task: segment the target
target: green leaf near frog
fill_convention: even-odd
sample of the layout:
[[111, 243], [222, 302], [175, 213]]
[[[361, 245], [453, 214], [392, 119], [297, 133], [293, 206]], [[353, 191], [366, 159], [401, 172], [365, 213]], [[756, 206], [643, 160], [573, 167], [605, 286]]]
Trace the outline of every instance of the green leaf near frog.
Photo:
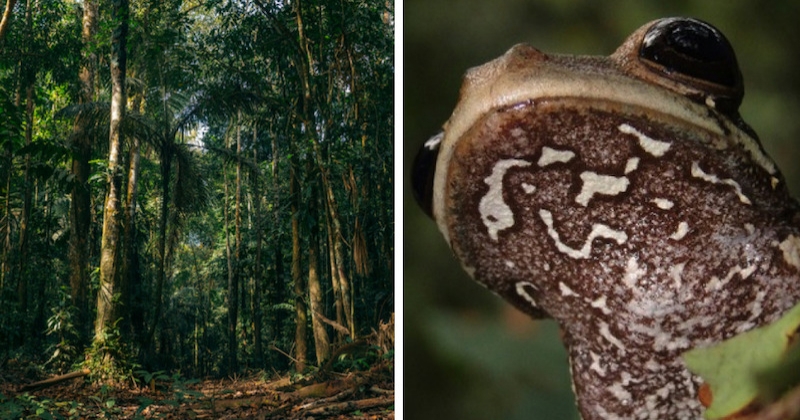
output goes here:
[[756, 411], [781, 397], [787, 389], [800, 385], [800, 303], [777, 321], [768, 325], [743, 333], [723, 342], [704, 348], [697, 348], [687, 352], [683, 356], [689, 370], [701, 377], [710, 388], [709, 400], [703, 403], [709, 405], [704, 416], [709, 419], [721, 419]]

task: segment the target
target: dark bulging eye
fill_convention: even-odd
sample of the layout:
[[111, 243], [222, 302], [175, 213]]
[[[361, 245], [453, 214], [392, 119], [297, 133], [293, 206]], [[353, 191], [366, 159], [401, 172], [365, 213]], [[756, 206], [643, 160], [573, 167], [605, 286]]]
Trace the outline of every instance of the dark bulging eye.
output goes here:
[[433, 218], [433, 185], [436, 166], [440, 143], [445, 133], [440, 133], [428, 139], [418, 153], [413, 163], [412, 174], [412, 186], [414, 197], [418, 204], [429, 217]]
[[669, 74], [676, 73], [730, 88], [737, 88], [741, 86], [741, 75], [733, 48], [721, 32], [711, 25], [699, 20], [688, 18], [665, 19], [653, 25], [645, 35], [639, 54], [640, 58], [660, 66]]

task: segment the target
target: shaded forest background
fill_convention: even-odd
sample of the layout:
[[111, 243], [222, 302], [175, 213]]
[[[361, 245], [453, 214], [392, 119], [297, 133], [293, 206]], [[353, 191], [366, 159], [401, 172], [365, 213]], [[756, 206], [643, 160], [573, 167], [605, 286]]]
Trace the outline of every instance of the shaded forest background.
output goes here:
[[[407, 0], [404, 4], [404, 168], [407, 172], [420, 145], [438, 130], [453, 110], [465, 70], [495, 58], [517, 43], [526, 42], [548, 53], [608, 55], [633, 31], [650, 20], [670, 16], [693, 16], [707, 21], [720, 28], [735, 48], [747, 90], [740, 113], [759, 135], [766, 150], [777, 161], [795, 197], [800, 196], [800, 119], [800, 72], [800, 28], [796, 21], [800, 13], [800, 4], [788, 0], [763, 3], [736, 1], [731, 2], [618, 0], [599, 2], [588, 0], [509, 0], [498, 2], [466, 0], [455, 3], [442, 0]], [[463, 419], [577, 419], [570, 384], [566, 354], [560, 342], [557, 327], [550, 321], [536, 322], [528, 319], [468, 278], [454, 258], [433, 222], [418, 210], [408, 187], [404, 189], [404, 243], [405, 363], [415, 368], [405, 370], [405, 414], [414, 419], [458, 418]]]
[[180, 371], [187, 377], [220, 376], [259, 370], [269, 373], [321, 364], [339, 347], [362, 337], [393, 317], [393, 159], [394, 5], [392, 0], [293, 1], [177, 0], [9, 0], [11, 17], [0, 26], [0, 370], [24, 368], [37, 374], [68, 371], [82, 365], [98, 378], [111, 379], [138, 369]]

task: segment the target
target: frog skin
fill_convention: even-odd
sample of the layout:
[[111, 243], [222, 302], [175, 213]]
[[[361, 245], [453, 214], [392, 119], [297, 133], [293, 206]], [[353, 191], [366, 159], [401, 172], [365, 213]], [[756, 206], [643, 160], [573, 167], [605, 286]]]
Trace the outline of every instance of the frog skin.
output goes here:
[[687, 370], [680, 355], [691, 348], [706, 346], [776, 320], [800, 299], [800, 241], [798, 204], [789, 194], [782, 175], [737, 111], [744, 94], [741, 74], [731, 45], [715, 27], [695, 19], [671, 18], [650, 22], [632, 34], [610, 57], [547, 55], [527, 45], [517, 45], [497, 59], [467, 72], [456, 108], [440, 134], [427, 141], [415, 161], [412, 181], [417, 201], [434, 220], [465, 270], [477, 281], [533, 318], [554, 318], [561, 327], [568, 353], [578, 409], [584, 419], [701, 419], [703, 408], [697, 397], [702, 381]]

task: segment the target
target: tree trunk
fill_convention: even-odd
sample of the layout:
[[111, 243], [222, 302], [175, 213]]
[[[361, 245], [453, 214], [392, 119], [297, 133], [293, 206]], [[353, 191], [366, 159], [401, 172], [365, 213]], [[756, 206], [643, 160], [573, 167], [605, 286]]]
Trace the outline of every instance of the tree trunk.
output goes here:
[[13, 9], [16, 3], [16, 0], [7, 0], [4, 12], [0, 21], [0, 44], [2, 44], [10, 26], [10, 22], [12, 17]]
[[11, 248], [11, 196], [10, 192], [11, 188], [11, 180], [13, 176], [13, 161], [12, 142], [6, 142], [7, 145], [4, 158], [5, 162], [6, 177], [5, 188], [6, 193], [4, 198], [5, 204], [5, 210], [3, 216], [5, 223], [3, 246], [2, 261], [0, 261], [0, 290], [4, 289], [6, 279], [10, 270], [9, 255]]
[[238, 369], [237, 353], [238, 345], [236, 334], [238, 311], [238, 286], [236, 283], [234, 254], [231, 245], [230, 236], [229, 197], [227, 177], [223, 170], [224, 182], [224, 226], [226, 242], [226, 250], [228, 274], [228, 368], [230, 373], [235, 373]]
[[344, 268], [345, 264], [343, 236], [336, 199], [328, 177], [328, 169], [324, 163], [319, 146], [318, 138], [314, 137], [312, 145], [316, 161], [319, 168], [326, 201], [326, 207], [329, 215], [328, 220], [330, 228], [329, 232], [333, 246], [333, 258], [332, 263], [335, 267], [332, 266], [332, 277], [338, 278], [341, 296], [341, 300], [346, 324], [352, 338], [356, 338], [355, 332], [354, 311], [352, 300], [352, 293], [350, 283]]
[[160, 156], [161, 162], [160, 167], [161, 171], [162, 193], [161, 208], [159, 221], [158, 266], [157, 270], [154, 312], [153, 317], [145, 343], [145, 351], [150, 351], [154, 342], [155, 335], [162, 311], [162, 298], [167, 266], [167, 258], [168, 225], [170, 194], [170, 177], [172, 165], [172, 158], [171, 141], [166, 133], [163, 139]]
[[295, 369], [299, 374], [305, 370], [307, 358], [307, 309], [305, 301], [305, 286], [301, 272], [300, 235], [299, 210], [300, 192], [300, 188], [296, 173], [296, 157], [293, 156], [290, 173], [290, 193], [292, 197], [292, 277], [294, 285], [295, 317]]
[[[309, 246], [308, 250], [309, 260], [308, 285], [311, 314], [317, 366], [321, 366], [330, 355], [330, 347], [328, 333], [325, 325], [321, 320], [319, 315], [324, 315], [323, 292], [320, 283], [318, 271], [319, 271], [318, 263], [319, 247], [318, 239], [319, 235], [319, 225], [316, 223], [311, 223], [309, 231]], [[309, 211], [312, 213], [312, 219], [317, 219], [316, 203], [317, 201], [317, 189], [313, 187], [312, 196], [309, 201], [310, 207]]]
[[[73, 130], [75, 134], [73, 148], [72, 174], [74, 178], [71, 191], [69, 255], [70, 269], [70, 287], [72, 304], [78, 309], [76, 323], [81, 343], [85, 342], [88, 336], [86, 327], [88, 323], [88, 304], [87, 293], [88, 283], [89, 251], [88, 247], [91, 224], [91, 193], [88, 181], [90, 174], [90, 163], [92, 148], [92, 140], [88, 133], [88, 122], [81, 118], [80, 127], [77, 123]], [[81, 88], [80, 103], [87, 104], [94, 100], [94, 88], [96, 56], [91, 45], [95, 35], [97, 23], [97, 3], [93, 0], [84, 0], [82, 26], [83, 56], [79, 76]]]
[[[128, 165], [128, 175], [125, 205], [125, 220], [123, 237], [125, 253], [124, 266], [124, 281], [121, 287], [125, 300], [121, 302], [124, 308], [125, 313], [130, 315], [130, 319], [124, 321], [126, 330], [131, 332], [134, 336], [141, 337], [144, 325], [144, 320], [142, 314], [143, 308], [140, 301], [141, 287], [141, 277], [139, 272], [138, 249], [137, 244], [136, 213], [140, 157], [140, 144], [139, 139], [135, 137], [130, 145]], [[133, 109], [137, 111], [141, 103], [141, 95], [137, 94], [133, 103]]]
[[[28, 282], [30, 278], [27, 274], [28, 248], [28, 227], [30, 220], [31, 205], [32, 199], [31, 194], [30, 154], [26, 153], [24, 157], [23, 171], [22, 206], [22, 210], [19, 223], [19, 242], [17, 256], [17, 276], [18, 281], [17, 286], [19, 308], [22, 319], [21, 338], [24, 340], [30, 333], [27, 327], [28, 295]], [[34, 106], [33, 87], [33, 80], [28, 82], [26, 89], [26, 112], [25, 145], [30, 146], [32, 139], [33, 117]]]
[[[274, 268], [270, 284], [270, 296], [273, 303], [284, 303], [284, 270], [282, 246], [285, 235], [283, 235], [281, 229], [277, 229], [275, 243], [279, 245], [273, 247]], [[280, 213], [281, 203], [281, 187], [278, 168], [279, 164], [279, 152], [277, 140], [279, 137], [273, 134], [272, 139], [272, 177], [274, 192], [274, 202], [272, 207], [274, 226], [281, 226], [281, 217]], [[283, 312], [278, 310], [269, 311], [271, 316], [269, 325], [273, 327], [272, 336], [277, 337], [282, 336], [282, 327], [284, 323], [285, 316]]]
[[[256, 244], [255, 248], [255, 258], [253, 274], [254, 289], [252, 297], [252, 312], [256, 366], [261, 369], [262, 363], [263, 350], [262, 335], [261, 303], [262, 295], [262, 268], [261, 264], [262, 252], [262, 234], [263, 218], [261, 212], [261, 199], [262, 195], [259, 189], [259, 175], [253, 176], [253, 193], [254, 207]], [[257, 146], [257, 126], [253, 126], [253, 161], [258, 164]]]
[[[332, 224], [330, 221], [330, 215], [327, 209], [327, 202], [326, 204], [326, 213], [327, 247], [331, 281], [334, 299], [334, 306], [336, 318], [336, 322], [342, 325], [346, 324], [343, 307], [341, 292], [341, 288], [336, 263], [336, 259], [334, 251], [333, 233]], [[342, 342], [346, 336], [342, 332], [337, 330], [337, 342]]]
[[[125, 114], [126, 99], [125, 88], [126, 62], [126, 40], [128, 29], [128, 21], [129, 5], [128, 0], [112, 0], [112, 21], [119, 22], [112, 34], [111, 73], [112, 90], [110, 120], [108, 175], [108, 190], [105, 202], [101, 245], [100, 268], [100, 287], [97, 300], [97, 316], [95, 324], [95, 343], [102, 345], [105, 341], [105, 330], [113, 325], [115, 318], [113, 297], [116, 292], [119, 243], [120, 197], [121, 177], [120, 158], [123, 141], [120, 124]], [[105, 354], [103, 359], [110, 360], [113, 355]]]
[[[241, 186], [242, 170], [241, 147], [241, 110], [238, 111], [236, 138], [236, 155], [237, 159], [236, 174], [234, 220], [235, 228], [235, 254], [233, 264], [233, 283], [232, 287], [237, 290], [240, 286], [241, 268], [240, 269], [242, 236], [241, 227], [242, 222], [241, 209], [241, 202], [242, 190]], [[238, 323], [238, 306], [239, 300], [237, 295], [235, 301], [235, 308], [233, 312], [231, 321], [234, 326], [234, 340], [237, 345], [235, 334], [235, 328]], [[242, 292], [242, 307], [245, 308], [246, 297]], [[238, 361], [234, 359], [234, 372], [238, 371]]]

